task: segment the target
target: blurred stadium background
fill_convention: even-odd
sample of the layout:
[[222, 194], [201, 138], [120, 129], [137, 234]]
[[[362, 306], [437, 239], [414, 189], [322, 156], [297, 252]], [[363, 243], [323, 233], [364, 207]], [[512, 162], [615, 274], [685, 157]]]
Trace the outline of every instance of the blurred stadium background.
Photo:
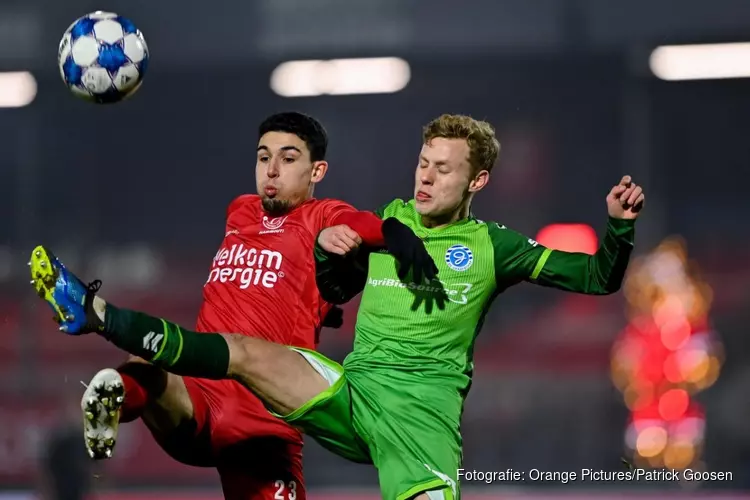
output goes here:
[[[374, 208], [395, 196], [410, 196], [421, 125], [442, 112], [468, 113], [496, 124], [503, 148], [493, 182], [473, 207], [480, 218], [497, 220], [557, 248], [592, 252], [606, 218], [604, 198], [609, 187], [627, 172], [648, 190], [648, 209], [638, 228], [636, 255], [624, 292], [604, 299], [573, 296], [524, 285], [500, 297], [476, 345], [477, 373], [464, 418], [466, 470], [623, 471], [622, 456], [641, 466], [733, 472], [732, 481], [688, 483], [464, 483], [465, 499], [650, 498], [750, 498], [750, 416], [748, 332], [750, 321], [750, 205], [747, 201], [750, 115], [750, 46], [722, 45], [675, 50], [659, 46], [749, 41], [750, 3], [745, 0], [421, 0], [260, 0], [253, 2], [143, 1], [3, 0], [0, 11], [0, 267], [0, 498], [26, 499], [44, 490], [46, 466], [51, 460], [74, 471], [82, 448], [76, 411], [82, 384], [99, 368], [118, 364], [124, 357], [100, 338], [70, 340], [59, 333], [27, 284], [25, 260], [32, 245], [43, 241], [86, 277], [101, 277], [111, 300], [192, 325], [210, 261], [221, 239], [226, 205], [235, 195], [254, 190], [253, 165], [257, 122], [269, 113], [293, 108], [322, 119], [331, 134], [330, 174], [316, 195], [340, 197], [363, 208]], [[145, 34], [153, 58], [144, 86], [129, 103], [100, 108], [74, 99], [61, 84], [54, 61], [59, 36], [76, 17], [101, 8], [133, 18]], [[115, 459], [89, 469], [95, 499], [217, 499], [221, 497], [215, 472], [180, 465], [166, 457], [139, 422], [122, 428]], [[305, 472], [315, 500], [379, 498], [373, 468], [349, 464], [309, 442]], [[349, 351], [356, 304], [350, 305], [345, 329], [325, 332], [321, 350], [339, 360]]]

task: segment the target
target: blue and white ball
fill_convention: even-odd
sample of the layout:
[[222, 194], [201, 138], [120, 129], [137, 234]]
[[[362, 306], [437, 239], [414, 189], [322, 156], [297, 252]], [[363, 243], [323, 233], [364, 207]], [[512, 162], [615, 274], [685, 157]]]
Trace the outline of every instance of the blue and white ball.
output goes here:
[[99, 103], [112, 103], [117, 102], [133, 94], [140, 87], [147, 69], [149, 58], [149, 51], [143, 35], [131, 21], [114, 13], [98, 11], [82, 17], [75, 21], [65, 32], [59, 46], [58, 57], [59, 70], [65, 83], [74, 94], [85, 99]]

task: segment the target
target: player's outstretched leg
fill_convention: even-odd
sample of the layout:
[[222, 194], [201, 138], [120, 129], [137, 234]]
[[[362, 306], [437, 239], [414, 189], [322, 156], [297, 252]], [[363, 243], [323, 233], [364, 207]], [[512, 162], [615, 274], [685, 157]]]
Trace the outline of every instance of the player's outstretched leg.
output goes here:
[[88, 286], [67, 270], [51, 252], [39, 245], [32, 253], [31, 265], [32, 281], [39, 295], [47, 301], [55, 312], [62, 331], [73, 334], [97, 332], [118, 347], [174, 374], [216, 380], [229, 378], [238, 380], [254, 392], [277, 413], [286, 414], [296, 409], [329, 387], [329, 383], [299, 354], [283, 346], [260, 339], [236, 334], [198, 333], [183, 329], [174, 323], [139, 312], [114, 307], [96, 295], [100, 282]]
[[107, 368], [98, 372], [87, 386], [81, 401], [81, 407], [83, 414], [85, 444], [90, 457], [96, 459], [111, 458], [116, 442], [120, 417], [120, 409], [124, 400], [124, 388], [123, 379], [117, 370]]
[[251, 390], [276, 413], [289, 414], [329, 387], [329, 383], [298, 353], [284, 346], [260, 339], [237, 334], [199, 333], [184, 329], [174, 323], [139, 312], [120, 308], [106, 303], [104, 316], [105, 330], [101, 335], [120, 348], [173, 374], [208, 379], [235, 379]]

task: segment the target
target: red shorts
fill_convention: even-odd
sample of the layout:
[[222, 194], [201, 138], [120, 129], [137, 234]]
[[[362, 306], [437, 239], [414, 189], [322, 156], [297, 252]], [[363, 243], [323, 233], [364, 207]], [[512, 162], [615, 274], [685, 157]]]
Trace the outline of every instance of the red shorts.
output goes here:
[[190, 465], [216, 467], [221, 478], [225, 499], [230, 500], [305, 500], [302, 459], [302, 436], [298, 431], [271, 415], [256, 396], [234, 380], [212, 380], [183, 377], [194, 408], [195, 421], [192, 428], [166, 438], [155, 436], [167, 453], [179, 461]]

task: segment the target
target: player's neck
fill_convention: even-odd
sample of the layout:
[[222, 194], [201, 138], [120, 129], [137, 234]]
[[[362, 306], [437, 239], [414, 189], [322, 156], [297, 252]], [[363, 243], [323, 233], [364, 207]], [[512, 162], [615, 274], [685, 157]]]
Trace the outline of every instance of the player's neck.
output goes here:
[[424, 227], [433, 229], [443, 227], [464, 219], [468, 218], [470, 213], [470, 203], [465, 203], [456, 211], [439, 216], [421, 216], [421, 222]]

